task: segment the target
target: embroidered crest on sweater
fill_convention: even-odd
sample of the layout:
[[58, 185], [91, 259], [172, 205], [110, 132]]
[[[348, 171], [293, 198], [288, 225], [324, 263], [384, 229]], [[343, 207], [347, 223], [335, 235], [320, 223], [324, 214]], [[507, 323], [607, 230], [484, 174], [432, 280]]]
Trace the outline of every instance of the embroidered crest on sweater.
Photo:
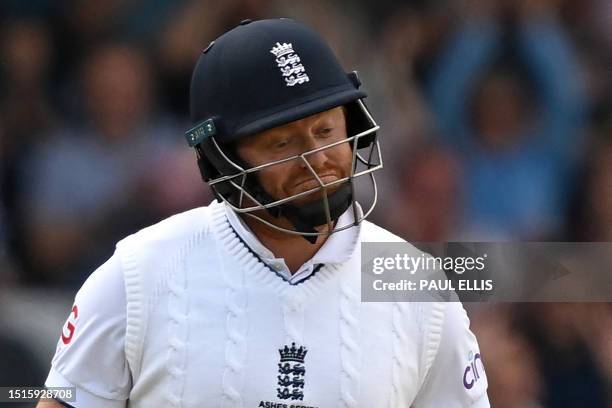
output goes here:
[[278, 380], [277, 397], [284, 400], [290, 399], [293, 400], [303, 400], [304, 396], [303, 390], [305, 385], [304, 381], [305, 371], [305, 358], [308, 351], [304, 346], [296, 347], [295, 343], [292, 343], [291, 347], [285, 346], [279, 350], [280, 357]]

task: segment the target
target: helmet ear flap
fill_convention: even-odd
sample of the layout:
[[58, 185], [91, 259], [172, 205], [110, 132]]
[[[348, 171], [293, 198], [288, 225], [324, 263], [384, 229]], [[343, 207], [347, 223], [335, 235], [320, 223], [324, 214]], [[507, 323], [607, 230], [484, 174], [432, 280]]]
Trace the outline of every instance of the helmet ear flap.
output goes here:
[[[354, 101], [344, 105], [346, 120], [347, 135], [354, 136], [372, 128], [373, 125], [366, 114], [363, 110], [358, 101]], [[369, 147], [374, 142], [376, 133], [374, 132], [360, 137], [357, 141], [357, 149], [361, 149]], [[364, 102], [361, 100], [365, 109], [367, 109]]]
[[[202, 178], [206, 182], [225, 176], [230, 176], [238, 174], [241, 171], [235, 167], [232, 163], [225, 158], [228, 152], [223, 152], [213, 139], [213, 136], [203, 140], [196, 148], [198, 159], [198, 165]], [[235, 193], [236, 189], [231, 185], [229, 181], [212, 184], [211, 186], [216, 195], [221, 196], [227, 199]]]
[[[354, 101], [344, 105], [344, 110], [346, 119], [347, 135], [356, 135], [369, 129], [374, 125], [363, 110], [368, 108], [367, 107], [362, 99], [363, 109], [357, 100]], [[368, 147], [372, 144], [375, 139], [375, 134], [373, 133], [360, 138], [357, 142], [357, 148], [360, 149]], [[347, 77], [356, 89], [360, 88], [362, 84], [357, 71], [353, 71], [348, 73], [347, 72]]]
[[[202, 178], [205, 183], [215, 178], [220, 174], [203, 155], [202, 157], [198, 152], [197, 164]], [[220, 183], [211, 187], [216, 198], [220, 203], [223, 199], [223, 197], [227, 198], [227, 186], [222, 186], [223, 183]]]

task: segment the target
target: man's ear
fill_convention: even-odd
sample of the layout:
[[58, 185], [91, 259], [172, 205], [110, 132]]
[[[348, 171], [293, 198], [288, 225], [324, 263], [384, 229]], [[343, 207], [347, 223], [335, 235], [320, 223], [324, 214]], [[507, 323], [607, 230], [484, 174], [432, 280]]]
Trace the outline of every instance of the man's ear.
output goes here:
[[231, 142], [230, 142], [223, 145], [223, 149], [226, 154], [233, 162], [246, 169], [248, 168], [253, 166], [247, 162], [239, 153], [239, 148], [243, 141], [244, 140], [236, 140]]

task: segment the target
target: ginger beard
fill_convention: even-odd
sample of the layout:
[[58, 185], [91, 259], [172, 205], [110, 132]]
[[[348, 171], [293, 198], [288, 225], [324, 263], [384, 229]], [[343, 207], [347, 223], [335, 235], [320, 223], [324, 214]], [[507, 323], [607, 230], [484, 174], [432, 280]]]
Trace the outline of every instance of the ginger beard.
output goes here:
[[[326, 148], [330, 144], [339, 142], [347, 138], [345, 115], [342, 106], [333, 109], [271, 129], [248, 138], [237, 146], [237, 154], [250, 165], [256, 166], [303, 154], [312, 170], [306, 164], [302, 158], [298, 158], [263, 168], [254, 174], [262, 188], [275, 200], [286, 198], [314, 189], [316, 190], [304, 196], [290, 201], [286, 204], [297, 206], [319, 201], [335, 192], [346, 182], [338, 183], [328, 187], [321, 187], [312, 172], [313, 170], [325, 185], [350, 176], [353, 154], [351, 145], [348, 141]], [[276, 224], [280, 221], [272, 217], [265, 211], [259, 211], [257, 215]], [[307, 152], [319, 148], [323, 149], [312, 153]]]
[[330, 160], [325, 167], [318, 168], [310, 163], [323, 185], [322, 187], [309, 168], [299, 159], [296, 159], [290, 169], [277, 169], [272, 165], [267, 172], [262, 171], [259, 177], [260, 183], [267, 193], [276, 199], [282, 199], [312, 190], [315, 190], [288, 203], [292, 205], [302, 205], [323, 199], [324, 194], [331, 195], [341, 187], [346, 181], [330, 185], [329, 184], [349, 176], [351, 164], [351, 150], [349, 144], [345, 143], [322, 151], [314, 154], [325, 154], [325, 150], [341, 150], [343, 145], [346, 152], [328, 152], [343, 162]]

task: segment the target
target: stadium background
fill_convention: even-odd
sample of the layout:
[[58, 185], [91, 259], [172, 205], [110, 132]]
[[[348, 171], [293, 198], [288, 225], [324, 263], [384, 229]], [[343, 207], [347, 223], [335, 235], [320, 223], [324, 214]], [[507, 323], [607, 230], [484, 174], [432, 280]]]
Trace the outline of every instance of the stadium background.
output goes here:
[[[313, 26], [330, 42], [347, 69], [358, 69], [370, 96], [368, 102], [380, 124], [385, 168], [380, 175], [382, 194], [373, 220], [411, 241], [481, 240], [612, 241], [612, 2], [605, 0], [272, 1], [264, 0], [189, 1], [137, 0], [26, 1], [3, 0], [0, 9], [0, 385], [41, 385], [75, 291], [94, 268], [111, 255], [117, 239], [177, 212], [210, 202], [210, 194], [199, 178], [193, 158], [181, 135], [188, 125], [188, 85], [195, 58], [210, 41], [245, 18], [291, 17]], [[472, 327], [478, 336], [489, 379], [489, 394], [493, 407], [612, 407], [612, 307], [598, 303], [469, 305]]]

